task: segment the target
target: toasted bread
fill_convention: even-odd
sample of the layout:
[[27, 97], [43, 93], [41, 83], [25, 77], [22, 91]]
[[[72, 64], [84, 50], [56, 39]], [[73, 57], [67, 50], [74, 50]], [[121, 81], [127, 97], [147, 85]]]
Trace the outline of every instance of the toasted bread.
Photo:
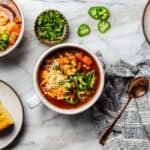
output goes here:
[[0, 135], [2, 133], [13, 126], [14, 124], [14, 122], [12, 116], [10, 114], [2, 104], [0, 101]]

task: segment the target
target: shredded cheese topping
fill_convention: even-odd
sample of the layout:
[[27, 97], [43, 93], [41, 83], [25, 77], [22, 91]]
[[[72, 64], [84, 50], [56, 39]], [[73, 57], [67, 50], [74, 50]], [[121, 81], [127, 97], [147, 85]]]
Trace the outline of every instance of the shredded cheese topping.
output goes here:
[[65, 80], [66, 78], [66, 76], [61, 73], [62, 72], [58, 70], [54, 70], [52, 69], [49, 73], [49, 79], [48, 83], [49, 81], [48, 87], [49, 85], [49, 89], [57, 87], [59, 87], [61, 82]]

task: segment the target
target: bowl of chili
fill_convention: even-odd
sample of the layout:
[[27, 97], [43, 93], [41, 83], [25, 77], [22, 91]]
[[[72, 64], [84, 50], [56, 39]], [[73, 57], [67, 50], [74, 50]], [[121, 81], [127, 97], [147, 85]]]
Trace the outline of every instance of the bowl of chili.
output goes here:
[[88, 109], [95, 104], [95, 103], [99, 98], [102, 92], [104, 84], [104, 71], [102, 65], [100, 61], [94, 53], [84, 48], [79, 45], [71, 43], [67, 43], [63, 44], [60, 44], [49, 49], [41, 55], [36, 64], [33, 77], [35, 90], [37, 94], [40, 98], [43, 103], [50, 109], [54, 111], [62, 114], [71, 115], [80, 113]]

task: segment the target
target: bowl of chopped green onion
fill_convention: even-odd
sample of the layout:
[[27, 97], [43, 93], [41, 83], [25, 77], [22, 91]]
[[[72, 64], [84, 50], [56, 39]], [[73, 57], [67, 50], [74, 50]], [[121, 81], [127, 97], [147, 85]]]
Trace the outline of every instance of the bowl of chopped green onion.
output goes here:
[[62, 42], [66, 39], [68, 35], [69, 29], [68, 21], [67, 20], [63, 14], [57, 10], [49, 9], [50, 10], [46, 10], [41, 13], [40, 14], [37, 18], [35, 22], [35, 33], [37, 37], [42, 43], [52, 46], [58, 44]]

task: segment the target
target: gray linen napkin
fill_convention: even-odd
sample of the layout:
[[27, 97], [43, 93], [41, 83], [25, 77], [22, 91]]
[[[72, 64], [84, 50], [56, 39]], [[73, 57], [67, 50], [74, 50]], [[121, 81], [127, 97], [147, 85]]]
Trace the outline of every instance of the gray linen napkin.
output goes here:
[[[115, 64], [110, 66], [109, 71], [106, 71], [105, 86], [102, 94], [98, 101], [93, 108], [92, 116], [97, 133], [99, 138], [103, 132], [106, 127], [110, 125], [110, 124], [114, 118], [116, 114], [124, 104], [128, 98], [127, 91], [127, 86], [129, 81], [134, 77], [143, 75], [150, 79], [150, 59], [146, 59], [145, 57], [138, 57], [144, 60], [139, 63], [132, 65], [126, 62], [122, 61], [122, 60]], [[149, 92], [144, 96], [135, 100], [131, 101], [128, 107], [116, 124], [103, 149], [110, 150], [150, 150], [150, 89]], [[99, 50], [96, 54], [101, 61], [103, 59]], [[137, 55], [142, 56], [141, 53]], [[105, 68], [105, 63], [104, 66]]]

